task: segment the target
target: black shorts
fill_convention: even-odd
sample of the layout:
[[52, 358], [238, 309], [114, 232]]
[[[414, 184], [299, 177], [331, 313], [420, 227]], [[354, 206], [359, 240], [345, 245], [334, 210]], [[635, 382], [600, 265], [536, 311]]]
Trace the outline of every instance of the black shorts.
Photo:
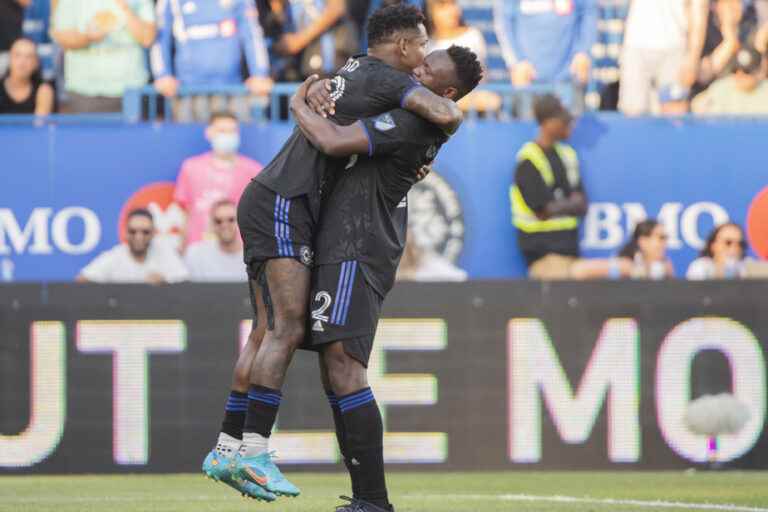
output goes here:
[[262, 265], [269, 259], [282, 258], [292, 258], [308, 266], [312, 265], [313, 257], [312, 240], [316, 224], [310, 210], [308, 198], [304, 195], [289, 199], [281, 196], [257, 181], [251, 181], [244, 191], [239, 201], [237, 214], [239, 227], [244, 246], [244, 260], [251, 278], [256, 279]]
[[314, 267], [312, 272], [310, 302], [311, 312], [309, 320], [307, 341], [302, 348], [319, 351], [323, 345], [339, 341], [343, 342], [346, 353], [367, 367], [384, 299], [367, 282], [357, 261], [352, 260], [336, 264], [321, 265]]

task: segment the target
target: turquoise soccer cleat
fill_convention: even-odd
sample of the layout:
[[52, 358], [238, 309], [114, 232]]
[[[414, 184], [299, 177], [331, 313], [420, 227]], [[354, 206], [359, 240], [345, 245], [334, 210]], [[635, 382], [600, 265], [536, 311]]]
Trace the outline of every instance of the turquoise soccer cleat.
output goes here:
[[223, 483], [231, 487], [244, 497], [269, 502], [276, 500], [277, 496], [263, 487], [256, 484], [237, 475], [233, 472], [234, 464], [234, 459], [219, 454], [213, 449], [206, 457], [203, 463], [202, 468], [203, 473], [210, 479]]
[[272, 454], [266, 452], [259, 455], [251, 457], [245, 457], [235, 456], [233, 463], [233, 474], [252, 482], [279, 496], [295, 497], [299, 495], [300, 491], [296, 486], [286, 479], [279, 469], [272, 460]]

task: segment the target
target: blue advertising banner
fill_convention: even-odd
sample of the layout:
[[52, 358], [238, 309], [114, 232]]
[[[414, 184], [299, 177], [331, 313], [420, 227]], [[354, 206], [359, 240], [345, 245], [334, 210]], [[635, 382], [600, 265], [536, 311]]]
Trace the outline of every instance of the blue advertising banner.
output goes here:
[[[208, 150], [201, 125], [115, 124], [0, 126], [0, 145], [3, 155], [0, 195], [0, 256], [3, 279], [69, 281], [96, 255], [118, 243], [120, 213], [138, 197], [153, 201], [160, 231], [172, 232], [178, 223], [167, 203], [182, 160]], [[627, 119], [615, 116], [592, 116], [579, 119], [571, 143], [578, 149], [590, 210], [582, 225], [581, 244], [585, 257], [604, 257], [617, 253], [637, 222], [648, 216], [662, 219], [669, 233], [670, 256], [679, 276], [696, 256], [713, 225], [729, 219], [745, 225], [749, 206], [768, 182], [763, 153], [768, 122], [727, 120], [661, 119]], [[439, 154], [433, 175], [414, 191], [410, 203], [413, 232], [474, 278], [512, 278], [524, 276], [525, 270], [510, 220], [508, 189], [513, 176], [516, 151], [536, 134], [534, 124], [468, 121]], [[243, 153], [266, 165], [293, 128], [285, 124], [256, 124], [242, 127]]]

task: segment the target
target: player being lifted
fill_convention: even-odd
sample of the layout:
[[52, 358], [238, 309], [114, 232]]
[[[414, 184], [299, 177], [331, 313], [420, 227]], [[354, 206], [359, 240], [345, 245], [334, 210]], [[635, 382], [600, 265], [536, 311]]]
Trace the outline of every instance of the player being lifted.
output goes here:
[[[367, 381], [366, 370], [383, 301], [394, 284], [396, 270], [404, 248], [407, 225], [407, 193], [417, 180], [420, 167], [432, 161], [448, 136], [439, 127], [410, 112], [399, 109], [346, 126], [338, 126], [315, 114], [303, 100], [312, 77], [300, 89], [291, 102], [291, 108], [302, 131], [318, 149], [331, 156], [352, 156], [333, 173], [331, 192], [324, 200], [316, 242], [315, 262], [311, 283], [311, 349], [319, 351], [323, 385], [332, 407], [338, 442], [352, 481], [353, 497], [349, 505], [336, 509], [340, 512], [392, 512], [385, 483], [383, 459], [383, 427], [380, 412]], [[438, 95], [456, 101], [474, 89], [482, 77], [482, 68], [475, 54], [466, 48], [454, 46], [446, 50], [431, 52], [414, 74], [419, 81]]]
[[[244, 253], [255, 316], [254, 329], [235, 366], [232, 385], [218, 442], [203, 462], [203, 471], [210, 477], [228, 484], [245, 495], [270, 502], [278, 495], [296, 496], [300, 491], [285, 478], [271, 459], [267, 444], [278, 411], [285, 374], [294, 352], [304, 339], [309, 297], [310, 269], [313, 259], [313, 243], [320, 206], [320, 191], [327, 170], [336, 161], [318, 151], [297, 128], [275, 158], [246, 188], [238, 206], [238, 222], [244, 243]], [[427, 39], [423, 14], [415, 7], [396, 5], [379, 10], [370, 18], [368, 26], [369, 53], [349, 60], [333, 80], [334, 120], [343, 125], [399, 107], [415, 112], [451, 132], [461, 123], [461, 113], [454, 103], [433, 93], [415, 81], [410, 72], [423, 62]]]

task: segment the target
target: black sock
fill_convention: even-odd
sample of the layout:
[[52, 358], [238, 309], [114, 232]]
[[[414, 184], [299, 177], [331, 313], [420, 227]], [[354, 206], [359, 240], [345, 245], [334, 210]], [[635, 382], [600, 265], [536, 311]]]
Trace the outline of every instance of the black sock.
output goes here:
[[264, 437], [270, 437], [275, 422], [282, 396], [280, 391], [261, 386], [251, 385], [248, 394], [248, 408], [244, 423], [243, 432], [250, 433], [256, 433]]
[[365, 388], [354, 393], [337, 398], [342, 416], [345, 429], [346, 456], [349, 460], [349, 468], [353, 479], [358, 485], [358, 493], [357, 498], [364, 500], [382, 508], [389, 509], [389, 504], [384, 473], [383, 454], [383, 425], [380, 413], [372, 392], [370, 388]]
[[342, 457], [343, 462], [351, 478], [352, 496], [357, 498], [359, 493], [359, 484], [356, 477], [356, 473], [352, 471], [350, 460], [346, 455], [346, 433], [341, 411], [336, 395], [332, 391], [326, 390], [327, 397], [332, 410], [336, 436]]
[[248, 402], [247, 394], [232, 390], [229, 395], [225, 408], [225, 416], [221, 428], [221, 432], [237, 439], [242, 439], [243, 430], [246, 414]]

